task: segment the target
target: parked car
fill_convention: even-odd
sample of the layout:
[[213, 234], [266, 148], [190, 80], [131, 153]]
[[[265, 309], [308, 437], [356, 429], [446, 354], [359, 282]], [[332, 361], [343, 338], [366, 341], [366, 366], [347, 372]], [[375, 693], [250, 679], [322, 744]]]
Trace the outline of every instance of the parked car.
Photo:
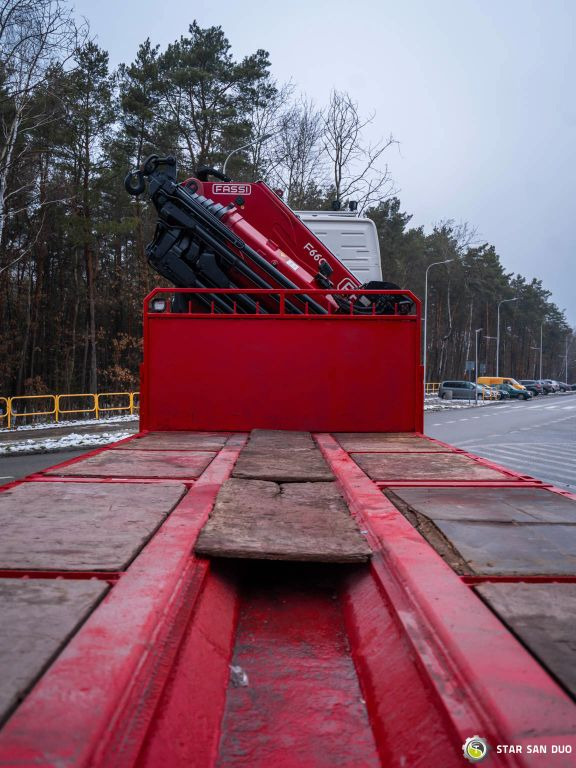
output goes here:
[[497, 385], [497, 388], [502, 391], [508, 393], [509, 398], [528, 400], [532, 399], [533, 393], [526, 388], [520, 390], [510, 385], [510, 384], [505, 383]]
[[543, 386], [541, 382], [536, 380], [519, 380], [519, 383], [526, 387], [526, 389], [532, 392], [534, 396], [545, 394]]
[[551, 389], [549, 385], [546, 384], [544, 380], [540, 379], [539, 380], [535, 380], [542, 386], [542, 393], [543, 395], [547, 395], [551, 393], [554, 389]]
[[564, 382], [558, 381], [555, 382], [558, 384], [560, 392], [564, 392], [571, 391], [571, 386]]
[[438, 395], [441, 399], [445, 398], [447, 392], [451, 391], [453, 399], [476, 399], [476, 390], [478, 394], [478, 399], [489, 399], [489, 389], [481, 385], [476, 386], [474, 382], [453, 380], [442, 382], [439, 387]]
[[506, 399], [510, 398], [508, 392], [498, 387], [493, 385], [489, 386], [485, 385], [482, 385], [484, 389], [484, 399], [499, 400]]
[[555, 381], [548, 379], [541, 379], [540, 382], [545, 390], [546, 393], [554, 393], [559, 391], [559, 386]]
[[490, 386], [495, 386], [506, 383], [512, 386], [517, 389], [522, 390], [524, 389], [523, 385], [511, 377], [497, 377], [493, 376], [489, 377], [483, 376], [478, 378], [477, 383]]

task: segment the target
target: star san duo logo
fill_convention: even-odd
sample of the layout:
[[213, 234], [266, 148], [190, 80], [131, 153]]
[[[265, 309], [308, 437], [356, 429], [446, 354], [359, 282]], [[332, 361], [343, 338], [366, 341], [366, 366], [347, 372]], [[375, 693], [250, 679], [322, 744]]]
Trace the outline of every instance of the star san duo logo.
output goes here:
[[465, 759], [472, 763], [478, 763], [482, 761], [487, 757], [489, 750], [489, 746], [486, 739], [476, 735], [466, 739], [466, 740], [462, 747]]

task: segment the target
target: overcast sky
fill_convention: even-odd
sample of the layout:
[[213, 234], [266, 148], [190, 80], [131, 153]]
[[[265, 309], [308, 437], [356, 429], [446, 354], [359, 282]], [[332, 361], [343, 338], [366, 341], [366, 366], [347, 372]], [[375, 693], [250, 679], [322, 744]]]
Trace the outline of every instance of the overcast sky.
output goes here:
[[136, 0], [75, 0], [76, 11], [87, 18], [98, 43], [110, 53], [111, 65], [133, 61], [139, 44], [147, 37], [163, 47], [184, 33], [195, 18], [202, 27], [221, 25], [237, 59], [262, 47], [270, 53], [273, 76], [282, 82], [292, 79], [298, 88], [324, 105], [332, 88], [349, 91], [364, 113], [376, 112], [372, 138], [392, 134], [401, 144], [389, 150], [388, 160], [404, 209], [414, 215], [412, 222], [429, 230], [438, 221], [449, 218], [475, 226], [483, 240], [494, 244], [506, 270], [541, 279], [572, 325], [576, 325], [576, 83], [576, 0], [355, 0], [267, 0], [234, 1]]

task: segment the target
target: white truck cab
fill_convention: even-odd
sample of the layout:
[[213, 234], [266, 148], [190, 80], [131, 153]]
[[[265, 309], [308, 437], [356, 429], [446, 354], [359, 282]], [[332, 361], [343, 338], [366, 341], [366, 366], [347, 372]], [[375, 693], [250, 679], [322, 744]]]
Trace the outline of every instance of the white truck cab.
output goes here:
[[382, 272], [377, 231], [374, 223], [370, 218], [358, 217], [355, 213], [340, 211], [295, 211], [296, 214], [303, 222], [357, 278], [362, 284], [373, 280], [382, 281]]

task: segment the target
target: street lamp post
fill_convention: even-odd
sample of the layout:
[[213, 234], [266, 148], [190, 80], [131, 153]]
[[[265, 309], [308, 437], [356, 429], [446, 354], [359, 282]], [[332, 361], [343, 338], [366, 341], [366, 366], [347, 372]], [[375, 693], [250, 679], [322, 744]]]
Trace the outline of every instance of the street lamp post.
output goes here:
[[[540, 351], [541, 349], [541, 347], [539, 347], [531, 346], [530, 348], [531, 350]], [[536, 373], [536, 364], [535, 362], [534, 371], [534, 377]]]
[[542, 381], [542, 366], [543, 344], [543, 326], [548, 318], [544, 318], [541, 324], [540, 329], [540, 350], [539, 373], [539, 377]]
[[426, 380], [427, 352], [427, 316], [428, 294], [428, 271], [434, 266], [445, 264], [452, 262], [455, 259], [449, 259], [433, 263], [427, 266], [425, 274], [425, 294], [424, 317], [423, 342], [423, 362], [424, 384], [424, 396], [426, 393]]
[[258, 137], [254, 140], [243, 145], [233, 150], [226, 158], [222, 169], [222, 173], [225, 174], [227, 164], [231, 157], [239, 152], [252, 146], [266, 141], [277, 134], [275, 133], [268, 133]]
[[478, 402], [478, 335], [484, 328], [480, 328], [475, 330], [475, 406]]
[[516, 301], [518, 300], [518, 297], [514, 297], [514, 298], [502, 300], [498, 303], [497, 312], [497, 338], [496, 361], [496, 376], [499, 377], [499, 359], [500, 337], [500, 306], [504, 303]]
[[568, 335], [565, 338], [565, 352], [562, 354], [557, 355], [564, 359], [564, 383], [568, 383]]
[[[484, 339], [487, 340], [497, 340], [497, 337], [488, 336], [484, 336]], [[496, 366], [496, 370], [497, 368], [499, 366]]]

